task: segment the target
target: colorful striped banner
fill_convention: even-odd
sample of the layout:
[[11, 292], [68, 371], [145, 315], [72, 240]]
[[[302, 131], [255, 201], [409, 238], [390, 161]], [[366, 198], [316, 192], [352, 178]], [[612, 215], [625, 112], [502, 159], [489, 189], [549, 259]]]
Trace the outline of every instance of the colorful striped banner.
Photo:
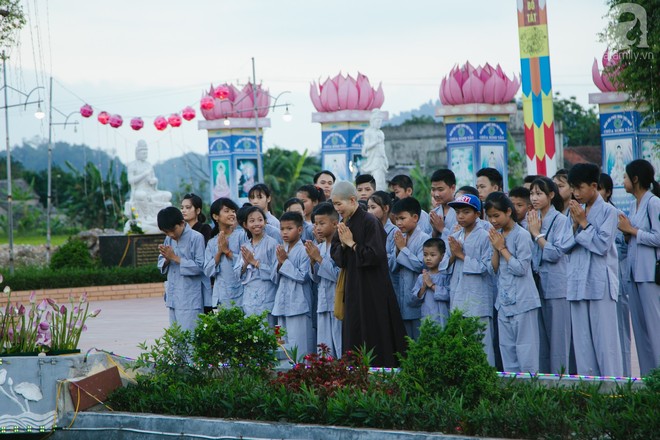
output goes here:
[[521, 67], [523, 112], [524, 118], [527, 166], [528, 174], [551, 176], [556, 173], [557, 167], [555, 158], [554, 113], [553, 109], [547, 22], [546, 0], [517, 0]]

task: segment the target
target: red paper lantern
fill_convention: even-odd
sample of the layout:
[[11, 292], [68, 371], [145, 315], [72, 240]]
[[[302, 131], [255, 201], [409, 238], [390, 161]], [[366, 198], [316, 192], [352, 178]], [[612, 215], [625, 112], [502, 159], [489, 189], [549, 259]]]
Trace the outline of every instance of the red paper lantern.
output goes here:
[[227, 99], [229, 97], [230, 91], [228, 87], [223, 85], [216, 87], [213, 92], [213, 95], [217, 98], [223, 100]]
[[99, 113], [97, 118], [100, 123], [104, 125], [106, 125], [108, 122], [110, 118], [110, 116], [107, 111], [103, 111]]
[[215, 104], [213, 97], [212, 97], [208, 95], [203, 97], [200, 101], [200, 105], [201, 109], [206, 110], [210, 110], [214, 108]]
[[182, 110], [182, 117], [187, 121], [189, 121], [195, 118], [196, 114], [195, 110], [192, 107], [188, 106]]
[[109, 125], [114, 128], [120, 128], [123, 123], [123, 118], [119, 115], [115, 114], [110, 117], [108, 121]]
[[175, 127], [173, 128], [180, 127], [182, 123], [182, 119], [180, 115], [176, 114], [173, 114], [169, 116], [167, 120], [170, 126]]
[[154, 119], [154, 126], [155, 126], [157, 130], [162, 131], [166, 129], [168, 125], [168, 122], [166, 118], [162, 116], [159, 116]]
[[93, 108], [88, 104], [84, 104], [80, 109], [80, 113], [82, 117], [88, 118], [92, 116], [93, 114]]
[[139, 117], [134, 117], [136, 118], [132, 118], [130, 122], [130, 125], [133, 130], [137, 131], [143, 128], [144, 124], [143, 120]]

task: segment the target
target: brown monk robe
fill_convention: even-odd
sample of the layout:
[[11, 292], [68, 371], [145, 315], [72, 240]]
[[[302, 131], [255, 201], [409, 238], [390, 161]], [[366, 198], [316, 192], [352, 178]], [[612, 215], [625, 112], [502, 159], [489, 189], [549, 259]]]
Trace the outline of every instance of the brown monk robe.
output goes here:
[[370, 214], [358, 207], [356, 189], [348, 182], [338, 182], [333, 189], [332, 196], [333, 204], [343, 220], [333, 238], [331, 251], [333, 260], [346, 271], [344, 304], [345, 312], [342, 327], [342, 342], [344, 351], [357, 349], [364, 344], [368, 350], [373, 349], [372, 366], [385, 367], [394, 367], [398, 365], [398, 360], [394, 353], [404, 353], [406, 348], [405, 330], [387, 266], [386, 242], [386, 234], [380, 221]]

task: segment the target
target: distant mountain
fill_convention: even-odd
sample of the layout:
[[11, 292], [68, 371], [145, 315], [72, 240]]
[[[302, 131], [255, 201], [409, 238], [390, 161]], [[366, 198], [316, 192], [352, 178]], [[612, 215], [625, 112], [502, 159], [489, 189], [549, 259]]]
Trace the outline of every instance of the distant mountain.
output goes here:
[[[91, 162], [98, 166], [104, 172], [107, 170], [111, 162], [115, 161], [115, 167], [122, 171], [125, 167], [118, 158], [114, 158], [107, 153], [101, 150], [95, 150], [86, 145], [72, 145], [65, 142], [56, 142], [53, 146], [52, 156], [53, 166], [57, 166], [67, 171], [66, 162], [69, 162], [76, 170], [83, 170], [86, 163]], [[21, 162], [26, 169], [34, 171], [39, 171], [47, 169], [48, 151], [48, 143], [42, 139], [41, 140], [23, 141], [23, 145], [14, 147], [11, 151], [12, 159]], [[6, 159], [6, 151], [0, 152], [0, 158]]]
[[427, 103], [422, 104], [419, 108], [404, 112], [402, 112], [392, 117], [387, 121], [385, 125], [394, 126], [400, 125], [407, 120], [411, 119], [412, 117], [429, 116], [433, 117], [436, 121], [440, 121], [443, 119], [435, 117], [436, 108], [441, 106], [439, 99], [434, 103], [431, 99]]
[[154, 165], [154, 171], [159, 180], [158, 187], [164, 190], [170, 191], [174, 194], [191, 191], [201, 196], [205, 201], [208, 197], [209, 180], [208, 157], [197, 153], [187, 153], [182, 156], [176, 157]]

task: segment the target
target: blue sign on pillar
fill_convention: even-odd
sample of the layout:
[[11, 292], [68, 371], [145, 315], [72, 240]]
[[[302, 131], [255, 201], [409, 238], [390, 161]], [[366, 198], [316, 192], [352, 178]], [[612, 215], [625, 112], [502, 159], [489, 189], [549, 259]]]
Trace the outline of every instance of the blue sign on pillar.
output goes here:
[[476, 173], [479, 169], [488, 167], [496, 169], [503, 175], [504, 191], [508, 191], [508, 178], [507, 123], [509, 119], [509, 114], [516, 111], [515, 105], [496, 106], [483, 104], [469, 104], [458, 106], [444, 106], [438, 110], [437, 115], [444, 116], [447, 136], [448, 163], [451, 170], [455, 173], [457, 181], [457, 187], [466, 186], [476, 186]]
[[656, 174], [656, 181], [660, 174], [660, 146], [659, 148], [660, 138], [659, 126], [641, 119], [645, 108], [636, 107], [627, 102], [627, 95], [613, 92], [589, 94], [590, 103], [599, 104], [599, 115], [601, 134], [602, 172], [609, 174], [614, 184], [612, 201], [616, 206], [627, 214], [634, 197], [626, 192], [623, 183], [624, 174], [626, 165], [633, 160], [640, 158], [645, 159], [653, 164]]
[[[354, 181], [355, 177], [360, 173], [359, 169], [362, 159], [361, 151], [363, 143], [363, 131], [369, 127], [369, 121], [372, 111], [348, 110], [324, 113], [313, 113], [312, 122], [320, 122], [322, 127], [322, 168], [331, 171], [338, 180]], [[383, 112], [385, 120], [387, 119], [387, 113]]]
[[262, 148], [263, 134], [263, 128], [270, 126], [270, 120], [266, 118], [259, 118], [259, 131], [257, 132], [254, 119], [240, 118], [228, 118], [229, 125], [225, 125], [224, 120], [208, 120], [199, 122], [199, 129], [208, 129], [208, 143], [211, 196], [211, 201], [221, 197], [229, 197], [241, 204], [247, 201], [247, 196], [251, 187], [262, 180], [263, 170], [259, 168], [258, 156]]

